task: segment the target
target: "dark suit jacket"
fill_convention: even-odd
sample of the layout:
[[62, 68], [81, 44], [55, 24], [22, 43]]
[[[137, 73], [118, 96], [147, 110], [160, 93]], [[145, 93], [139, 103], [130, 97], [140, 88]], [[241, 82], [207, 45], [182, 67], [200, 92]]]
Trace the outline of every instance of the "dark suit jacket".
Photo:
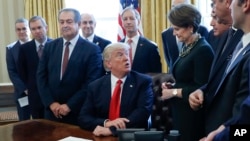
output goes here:
[[[141, 36], [140, 35], [136, 50], [132, 66], [132, 70], [142, 73], [158, 73], [162, 72], [162, 67], [159, 53], [157, 45], [151, 41]], [[120, 41], [125, 43], [125, 39], [124, 39]]]
[[208, 133], [216, 129], [222, 124], [229, 119], [238, 115], [240, 110], [239, 109], [242, 102], [247, 96], [249, 93], [248, 81], [249, 75], [250, 69], [249, 71], [250, 49], [250, 45], [248, 45], [242, 53], [243, 54], [243, 58], [238, 60], [238, 62], [228, 73], [224, 74], [221, 80], [218, 84], [218, 86], [214, 93], [209, 93], [209, 95], [207, 95], [207, 100], [209, 100], [206, 106], [206, 132]]
[[[179, 55], [179, 52], [177, 44], [176, 38], [173, 34], [173, 28], [171, 27], [167, 29], [162, 32], [163, 50], [164, 48], [165, 59], [169, 68], [169, 70], [172, 70], [173, 65], [177, 59]], [[202, 34], [200, 35], [202, 36], [206, 39], [208, 36], [208, 31], [206, 27], [202, 26], [200, 26], [199, 30], [198, 28], [198, 33]]]
[[173, 71], [172, 72], [174, 77], [176, 81], [174, 88], [182, 88], [182, 98], [173, 98], [169, 100], [172, 109], [171, 109], [173, 116], [173, 121], [174, 129], [180, 130], [181, 136], [181, 141], [195, 141], [201, 138], [205, 135], [204, 132], [204, 110], [195, 111], [190, 108], [188, 100], [190, 93], [192, 92], [206, 83], [208, 79], [209, 73], [214, 56], [213, 51], [211, 47], [204, 38], [200, 38], [189, 54], [183, 57], [179, 57], [175, 63], [173, 67]]
[[[210, 104], [213, 99], [213, 96], [221, 80], [226, 68], [228, 63], [230, 60], [232, 56], [233, 51], [240, 40], [243, 34], [243, 31], [238, 29], [235, 33], [228, 45], [223, 53], [221, 53], [224, 47], [225, 43], [226, 42], [229, 30], [222, 35], [221, 37], [221, 41], [218, 45], [215, 52], [216, 53], [214, 58], [212, 66], [210, 71], [209, 78], [208, 82], [200, 88], [204, 93], [205, 97], [205, 105], [204, 103], [205, 108], [209, 107]], [[206, 133], [208, 134], [213, 129], [206, 129]], [[206, 123], [208, 124], [204, 126], [211, 126], [209, 125], [213, 123]]]
[[23, 97], [25, 95], [24, 92], [27, 88], [26, 88], [25, 84], [20, 77], [20, 75], [18, 71], [18, 60], [19, 50], [21, 45], [19, 41], [17, 41], [12, 47], [12, 45], [7, 47], [6, 50], [6, 60], [7, 68], [9, 76], [10, 79], [14, 86], [14, 92], [16, 101], [19, 98]]
[[[224, 126], [227, 128], [225, 129], [220, 133], [215, 136], [214, 141], [229, 141], [230, 133], [229, 135], [230, 131], [230, 126], [233, 125], [249, 125], [250, 123], [250, 93], [249, 93], [247, 98], [242, 102], [240, 110], [240, 114], [236, 117], [233, 118], [229, 120], [225, 123], [224, 122]], [[248, 81], [249, 85], [249, 90], [250, 88], [250, 84]], [[248, 79], [250, 80], [250, 76]], [[250, 65], [250, 64], [248, 65], [249, 67]]]
[[102, 53], [104, 49], [107, 45], [111, 43], [111, 41], [107, 40], [96, 35], [95, 34], [93, 41], [93, 43], [99, 46], [101, 50], [101, 54]]
[[237, 45], [241, 38], [243, 34], [243, 31], [241, 30], [237, 30], [231, 40], [229, 44], [223, 53], [221, 53], [224, 47], [225, 42], [226, 42], [228, 31], [223, 34], [221, 38], [221, 42], [219, 43], [215, 52], [215, 57], [210, 71], [209, 78], [208, 82], [202, 87], [201, 88], [205, 94], [206, 98], [205, 104], [208, 105], [210, 104], [211, 98], [209, 95], [214, 95], [215, 92], [224, 73], [228, 63], [231, 59], [233, 51]]
[[[45, 46], [42, 57], [38, 66], [37, 79], [39, 93], [41, 97], [46, 109], [45, 118], [58, 121], [74, 124], [77, 124], [77, 118], [81, 107], [84, 103], [87, 93], [87, 85], [92, 81], [100, 77], [101, 75], [102, 60], [99, 47], [79, 37], [79, 38], [69, 59], [69, 61], [63, 77], [60, 79], [61, 70], [61, 66], [63, 47], [63, 38], [59, 38], [52, 41]], [[55, 118], [52, 112], [49, 107], [53, 102], [58, 102], [61, 104], [67, 104], [71, 111], [68, 115], [60, 119]]]
[[[38, 93], [36, 76], [37, 68], [39, 63], [39, 59], [36, 46], [35, 39], [32, 40], [20, 46], [19, 58], [18, 63], [18, 68], [22, 79], [25, 83], [27, 87], [29, 95], [28, 96], [30, 105], [31, 107], [33, 117], [34, 116], [33, 113], [34, 112], [38, 111], [38, 109], [43, 109], [43, 107], [39, 93]], [[47, 41], [48, 42], [52, 40], [53, 39], [48, 38]]]
[[16, 104], [19, 120], [25, 120], [30, 119], [30, 107], [29, 105], [22, 107], [20, 105], [18, 101], [18, 99], [23, 97], [26, 96], [27, 96], [24, 91], [27, 89], [27, 88], [25, 84], [21, 78], [18, 69], [18, 59], [20, 47], [21, 45], [19, 41], [16, 42], [11, 44], [7, 46], [6, 53], [6, 61], [9, 77], [14, 87], [14, 96]]
[[[150, 113], [151, 115], [153, 100], [152, 79], [148, 76], [138, 73], [132, 70], [127, 76], [126, 80], [123, 86], [121, 101], [120, 116], [121, 117], [127, 118], [131, 121], [125, 125], [128, 128], [148, 128], [148, 120]], [[88, 90], [88, 96], [85, 105], [82, 106], [81, 112], [79, 118], [79, 125], [84, 129], [90, 130], [94, 130], [97, 125], [103, 126], [105, 120], [108, 119], [109, 113], [109, 108], [111, 97], [111, 74], [104, 76], [90, 84]]]

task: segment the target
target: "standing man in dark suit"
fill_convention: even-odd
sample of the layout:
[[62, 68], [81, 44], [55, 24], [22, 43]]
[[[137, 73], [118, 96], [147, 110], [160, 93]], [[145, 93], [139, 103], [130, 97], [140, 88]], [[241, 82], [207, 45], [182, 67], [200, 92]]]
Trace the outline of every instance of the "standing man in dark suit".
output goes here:
[[[109, 45], [104, 49], [103, 56], [104, 65], [106, 69], [111, 71], [111, 74], [106, 75], [95, 81], [90, 84], [88, 90], [88, 96], [85, 105], [83, 105], [79, 118], [79, 125], [83, 128], [92, 131], [94, 135], [99, 136], [103, 136], [116, 135], [116, 129], [133, 128], [148, 128], [148, 119], [150, 114], [152, 110], [153, 99], [152, 80], [149, 76], [132, 71], [131, 70], [129, 55], [129, 46], [124, 43], [114, 43]], [[115, 96], [116, 87], [118, 79], [121, 83], [121, 90], [117, 100], [119, 104], [115, 106], [119, 112], [114, 116], [113, 114], [117, 112], [112, 112], [112, 102]]]
[[[206, 109], [205, 114], [205, 127], [206, 135], [217, 128], [226, 121], [231, 118], [239, 115], [239, 108], [241, 103], [245, 99], [249, 92], [248, 83], [248, 74], [249, 76], [248, 62], [250, 55], [250, 46], [248, 45], [249, 41], [249, 37], [245, 35], [242, 37], [242, 31], [243, 28], [237, 25], [234, 20], [233, 27], [239, 28], [234, 34], [227, 45], [223, 46], [222, 44], [218, 46], [220, 50], [216, 54], [210, 74], [208, 83], [199, 89], [190, 94], [189, 99], [190, 106], [195, 110], [197, 110], [202, 106]], [[232, 22], [231, 11], [226, 5], [230, 5], [227, 0], [222, 1], [218, 0], [213, 0], [213, 9], [214, 9], [219, 21], [222, 21], [226, 23]], [[239, 49], [236, 47], [240, 40], [242, 38], [241, 42], [243, 42], [243, 47], [239, 52], [235, 52]], [[218, 15], [216, 11], [217, 8], [221, 10], [225, 10], [224, 12], [220, 11], [223, 15], [223, 18]], [[231, 16], [225, 16], [224, 13], [227, 13]], [[235, 60], [234, 54], [238, 55]], [[232, 65], [230, 65], [232, 61]]]
[[[233, 55], [233, 60], [229, 64], [225, 73], [233, 75], [229, 78], [225, 78], [225, 82], [228, 79], [231, 81], [231, 85], [225, 85], [229, 83], [224, 84], [225, 88], [223, 89], [227, 89], [233, 87], [235, 87], [231, 89], [237, 89], [237, 91], [233, 91], [233, 95], [227, 95], [227, 97], [231, 97], [235, 103], [233, 103], [233, 109], [231, 119], [227, 121], [220, 123], [221, 127], [217, 126], [216, 130], [210, 133], [204, 141], [229, 141], [229, 126], [235, 124], [250, 124], [250, 99], [249, 94], [250, 84], [249, 79], [250, 81], [250, 50], [250, 28], [249, 30], [250, 22], [250, 15], [248, 11], [250, 10], [250, 0], [233, 0], [230, 6], [231, 10], [231, 13], [233, 21], [233, 26], [239, 29], [243, 29], [244, 34], [241, 40], [240, 44], [242, 43], [242, 47], [238, 52], [236, 48], [235, 50], [236, 56]], [[222, 96], [220, 97], [225, 98], [221, 101], [217, 100], [217, 102], [221, 102], [227, 98]], [[228, 103], [230, 104], [224, 106], [232, 107], [232, 103]], [[236, 79], [238, 77], [242, 78], [240, 81]], [[221, 92], [220, 89], [216, 91]], [[246, 100], [243, 98], [247, 96]], [[230, 89], [226, 91], [230, 92]], [[225, 95], [227, 93], [221, 93]], [[215, 102], [211, 104], [217, 104]], [[226, 113], [223, 111], [223, 115]], [[235, 78], [233, 80], [233, 77], [237, 77]], [[216, 96], [221, 94], [219, 93]], [[225, 19], [222, 20], [225, 21]], [[238, 105], [241, 104], [241, 106]], [[222, 86], [223, 88], [223, 83]], [[219, 105], [222, 106], [224, 105]], [[212, 117], [215, 118], [217, 117]]]
[[87, 95], [87, 87], [89, 83], [101, 76], [102, 61], [100, 49], [99, 47], [83, 39], [79, 34], [79, 30], [81, 22], [81, 17], [79, 11], [72, 8], [65, 8], [60, 11], [58, 15], [59, 24], [60, 30], [62, 37], [54, 40], [46, 44], [44, 50], [43, 55], [39, 63], [37, 75], [37, 81], [39, 93], [42, 99], [42, 101], [45, 107], [45, 118], [51, 120], [78, 125], [77, 119], [81, 108], [84, 103], [85, 99]]
[[19, 101], [18, 103], [18, 99], [23, 97], [27, 96], [27, 89], [23, 81], [21, 80], [20, 75], [18, 71], [18, 58], [20, 46], [26, 42], [29, 41], [29, 33], [30, 33], [28, 25], [28, 20], [23, 18], [20, 18], [16, 20], [15, 25], [15, 31], [18, 38], [18, 41], [16, 41], [7, 46], [6, 51], [6, 60], [7, 68], [9, 76], [10, 79], [13, 84], [14, 88], [14, 96], [17, 108], [18, 116], [19, 120], [25, 120], [30, 119], [30, 112], [29, 105], [21, 107]]
[[140, 36], [138, 32], [140, 20], [140, 15], [137, 10], [132, 7], [128, 7], [123, 10], [122, 14], [122, 25], [126, 32], [126, 36], [125, 39], [122, 39], [121, 42], [129, 43], [131, 48], [130, 55], [132, 66], [132, 70], [142, 73], [158, 73], [162, 72], [162, 67], [159, 53], [157, 45], [153, 42], [149, 40], [144, 37]]
[[[107, 45], [111, 43], [112, 42], [101, 37], [94, 34], [94, 32], [96, 25], [96, 21], [93, 15], [88, 13], [85, 13], [81, 14], [81, 26], [82, 34], [83, 38], [95, 44], [100, 47], [102, 53], [104, 49]], [[103, 75], [107, 74], [106, 70], [105, 70], [103, 66]]]
[[81, 26], [82, 34], [83, 38], [99, 46], [101, 50], [102, 53], [104, 49], [109, 43], [110, 45], [111, 41], [108, 40], [94, 34], [94, 32], [96, 25], [96, 21], [94, 17], [94, 15], [88, 13], [84, 13], [82, 14], [81, 15]]
[[29, 103], [31, 111], [32, 118], [35, 119], [44, 118], [44, 107], [41, 101], [40, 95], [39, 95], [37, 87], [36, 78], [36, 74], [39, 61], [40, 58], [44, 47], [46, 43], [47, 42], [52, 40], [47, 37], [47, 30], [48, 28], [46, 22], [42, 17], [38, 16], [33, 16], [29, 21], [29, 27], [31, 31], [32, 36], [34, 39], [24, 44], [20, 47], [18, 66], [19, 71], [22, 79], [25, 83], [27, 87], [28, 91], [28, 95]]
[[[169, 28], [163, 31], [162, 34], [163, 47], [166, 61], [170, 71], [172, 70], [173, 65], [179, 56], [179, 53], [181, 50], [183, 43], [179, 41], [177, 37], [173, 35], [173, 29], [174, 28], [170, 27]], [[203, 37], [206, 39], [207, 39], [208, 35], [208, 31], [206, 27], [200, 25], [197, 32]], [[186, 4], [190, 4], [190, 0], [172, 0], [172, 7], [176, 6], [175, 5], [184, 3]]]

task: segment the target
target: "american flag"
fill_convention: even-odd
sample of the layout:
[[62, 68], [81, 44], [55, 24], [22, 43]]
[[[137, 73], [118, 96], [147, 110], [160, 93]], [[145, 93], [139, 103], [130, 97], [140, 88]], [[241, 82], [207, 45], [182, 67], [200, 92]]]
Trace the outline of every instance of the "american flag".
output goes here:
[[[118, 41], [119, 41], [124, 38], [126, 34], [125, 31], [122, 26], [122, 21], [121, 14], [124, 8], [125, 8], [132, 5], [139, 13], [141, 12], [140, 9], [139, 1], [141, 0], [120, 0], [119, 12], [118, 21]], [[139, 31], [137, 31], [141, 34], [139, 35], [143, 35], [142, 25], [140, 21], [139, 27]]]

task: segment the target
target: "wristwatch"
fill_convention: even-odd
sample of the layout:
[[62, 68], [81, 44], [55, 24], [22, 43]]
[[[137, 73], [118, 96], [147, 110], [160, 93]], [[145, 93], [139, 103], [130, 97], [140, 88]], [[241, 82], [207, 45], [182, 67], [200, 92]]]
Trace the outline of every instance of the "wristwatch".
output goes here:
[[177, 89], [173, 89], [172, 95], [173, 94], [175, 97], [177, 94]]

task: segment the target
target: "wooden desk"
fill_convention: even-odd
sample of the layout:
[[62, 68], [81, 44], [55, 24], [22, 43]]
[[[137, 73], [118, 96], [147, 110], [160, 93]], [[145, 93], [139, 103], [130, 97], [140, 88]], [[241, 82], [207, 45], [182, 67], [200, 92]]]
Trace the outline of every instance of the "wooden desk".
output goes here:
[[86, 131], [77, 126], [61, 123], [40, 119], [38, 120], [33, 120], [23, 121], [6, 125], [0, 126], [0, 141], [56, 141], [64, 138], [70, 136], [78, 137], [88, 139], [95, 141], [118, 141], [118, 139], [114, 137], [111, 136], [107, 137], [97, 137], [92, 134], [92, 132]]

